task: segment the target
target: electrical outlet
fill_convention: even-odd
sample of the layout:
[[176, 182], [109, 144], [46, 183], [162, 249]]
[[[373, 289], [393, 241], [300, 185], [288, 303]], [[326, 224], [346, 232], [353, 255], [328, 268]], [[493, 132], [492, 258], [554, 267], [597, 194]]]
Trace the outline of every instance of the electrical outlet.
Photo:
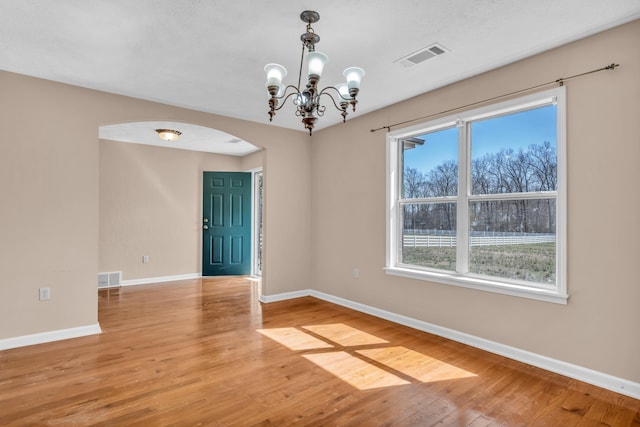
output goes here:
[[149, 257], [148, 255], [144, 255], [142, 261], [144, 263], [148, 263], [149, 261]]
[[358, 279], [359, 277], [359, 271], [356, 267], [354, 270], [353, 268], [353, 278]]
[[42, 301], [50, 300], [50, 288], [46, 287], [44, 288], [39, 288], [39, 300]]

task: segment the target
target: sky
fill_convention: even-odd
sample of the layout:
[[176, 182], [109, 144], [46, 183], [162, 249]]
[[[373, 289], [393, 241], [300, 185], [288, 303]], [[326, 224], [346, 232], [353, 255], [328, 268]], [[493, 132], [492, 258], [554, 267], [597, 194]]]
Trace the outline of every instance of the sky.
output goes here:
[[[549, 141], [553, 146], [557, 146], [557, 140], [556, 105], [550, 105], [533, 109], [478, 121], [472, 123], [472, 160], [482, 157], [486, 154], [510, 148], [517, 152], [520, 148], [525, 149], [532, 144], [541, 144], [545, 141]], [[457, 161], [457, 128], [453, 127], [427, 134], [416, 136], [425, 140], [425, 144], [404, 152], [404, 162], [405, 168], [414, 168], [426, 173], [443, 162], [449, 160]]]

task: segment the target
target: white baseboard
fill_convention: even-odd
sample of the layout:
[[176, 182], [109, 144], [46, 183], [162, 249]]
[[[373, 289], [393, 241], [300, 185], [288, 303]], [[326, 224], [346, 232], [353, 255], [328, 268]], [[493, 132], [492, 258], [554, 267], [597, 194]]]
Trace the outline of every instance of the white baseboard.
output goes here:
[[305, 290], [266, 296], [260, 296], [260, 301], [266, 303], [281, 301], [299, 297], [310, 296], [393, 322], [455, 341], [534, 366], [615, 392], [640, 400], [640, 384], [626, 379], [617, 377], [570, 363], [527, 351], [447, 328], [391, 312], [314, 290]]
[[0, 339], [0, 351], [15, 348], [50, 342], [98, 334], [102, 332], [101, 327], [97, 324], [52, 331], [28, 335], [4, 339]]
[[259, 295], [259, 301], [265, 303], [269, 303], [287, 300], [301, 297], [310, 296], [312, 291], [310, 290], [304, 290], [300, 291], [297, 291], [272, 295]]
[[193, 279], [197, 279], [202, 277], [201, 273], [190, 273], [192, 274], [187, 274], [157, 277], [137, 279], [127, 280], [121, 280], [121, 286], [131, 286], [164, 282], [183, 280]]

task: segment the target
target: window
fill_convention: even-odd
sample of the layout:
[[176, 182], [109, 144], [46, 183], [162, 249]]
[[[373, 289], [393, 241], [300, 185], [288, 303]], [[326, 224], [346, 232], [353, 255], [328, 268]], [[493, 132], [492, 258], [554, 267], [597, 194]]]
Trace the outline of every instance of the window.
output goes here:
[[565, 166], [565, 88], [560, 88], [459, 114], [388, 134], [388, 178], [387, 273], [566, 304], [565, 253], [565, 215], [566, 207]]

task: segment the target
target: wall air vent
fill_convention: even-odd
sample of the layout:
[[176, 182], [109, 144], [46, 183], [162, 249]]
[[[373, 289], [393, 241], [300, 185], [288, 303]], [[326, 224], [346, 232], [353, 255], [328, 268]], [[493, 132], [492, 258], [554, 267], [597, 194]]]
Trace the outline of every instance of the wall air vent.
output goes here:
[[448, 49], [437, 43], [428, 46], [410, 54], [393, 62], [403, 65], [405, 67], [410, 67], [418, 64], [441, 55], [449, 51]]
[[99, 289], [115, 287], [120, 287], [120, 280], [121, 272], [107, 272], [103, 273], [98, 273], [98, 287]]

